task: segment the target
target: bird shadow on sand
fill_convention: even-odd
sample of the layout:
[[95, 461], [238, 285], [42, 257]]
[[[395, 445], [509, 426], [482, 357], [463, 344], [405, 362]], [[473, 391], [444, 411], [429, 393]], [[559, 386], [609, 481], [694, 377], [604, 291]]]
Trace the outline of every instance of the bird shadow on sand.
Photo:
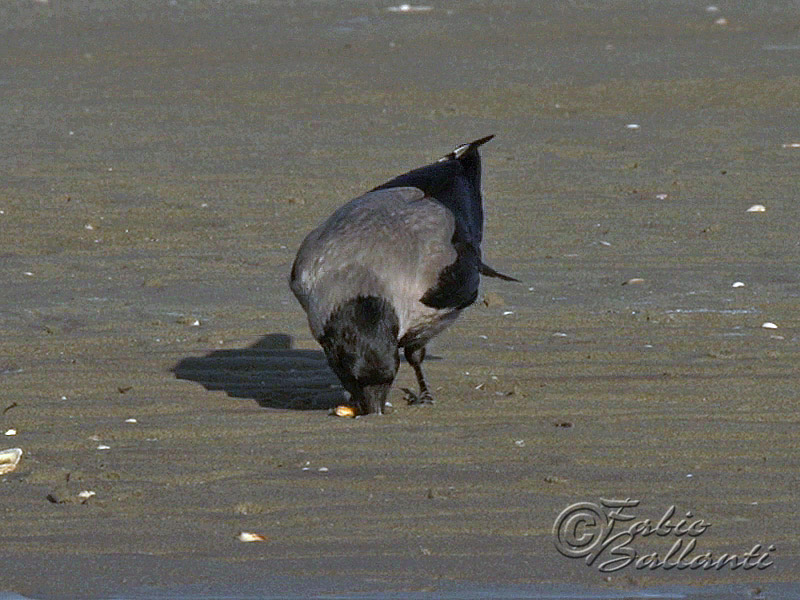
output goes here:
[[261, 407], [300, 410], [321, 410], [331, 408], [343, 403], [343, 392], [340, 383], [329, 367], [323, 351], [292, 349], [292, 336], [285, 334], [276, 333], [265, 335], [250, 347], [239, 349], [215, 350], [203, 357], [185, 357], [171, 369], [176, 378], [200, 383], [208, 390], [222, 390], [232, 397], [254, 399]]

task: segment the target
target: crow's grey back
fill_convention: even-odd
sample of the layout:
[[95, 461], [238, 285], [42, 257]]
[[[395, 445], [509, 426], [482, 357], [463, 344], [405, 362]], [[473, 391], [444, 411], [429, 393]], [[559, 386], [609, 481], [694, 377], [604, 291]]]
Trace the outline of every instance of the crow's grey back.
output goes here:
[[369, 192], [340, 207], [319, 227], [310, 233], [302, 244], [293, 267], [290, 286], [308, 315], [309, 324], [315, 338], [320, 339], [327, 318], [340, 304], [358, 296], [377, 296], [389, 300], [397, 312], [401, 333], [420, 319], [420, 310], [428, 310], [418, 302], [426, 292], [435, 286], [442, 271], [456, 261], [457, 253], [451, 242], [455, 229], [455, 216], [450, 210], [418, 189], [411, 187], [394, 187]]

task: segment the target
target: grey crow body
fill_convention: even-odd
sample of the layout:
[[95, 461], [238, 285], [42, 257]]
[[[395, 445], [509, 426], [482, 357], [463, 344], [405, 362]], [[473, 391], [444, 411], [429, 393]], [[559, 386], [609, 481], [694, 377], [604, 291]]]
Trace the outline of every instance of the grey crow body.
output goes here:
[[483, 219], [479, 147], [494, 136], [489, 136], [460, 146], [438, 161], [396, 177], [339, 208], [325, 222], [304, 239], [291, 270], [290, 287], [307, 314], [311, 331], [326, 353], [329, 364], [347, 390], [359, 414], [382, 413], [399, 365], [399, 347], [415, 372], [420, 394], [408, 393], [412, 402], [431, 403], [432, 398], [421, 368], [427, 342], [453, 322], [462, 310], [476, 301], [481, 274], [516, 281], [484, 264], [481, 258]]

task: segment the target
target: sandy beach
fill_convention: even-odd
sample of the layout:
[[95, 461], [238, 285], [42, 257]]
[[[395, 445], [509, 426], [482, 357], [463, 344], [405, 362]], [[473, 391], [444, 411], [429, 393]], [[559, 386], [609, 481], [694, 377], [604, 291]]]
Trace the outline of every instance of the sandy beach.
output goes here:
[[[724, 586], [755, 598], [771, 585], [800, 583], [798, 404], [800, 397], [800, 184], [800, 48], [798, 3], [757, 1], [731, 7], [700, 2], [435, 2], [403, 8], [390, 2], [145, 1], [129, 3], [10, 0], [0, 5], [0, 267], [0, 449], [23, 449], [18, 468], [0, 478], [0, 590], [35, 598], [107, 598], [168, 589], [309, 589], [341, 592], [435, 593], [461, 583], [488, 585], [568, 584], [631, 594], [651, 586]], [[432, 407], [406, 406], [400, 388], [414, 386], [413, 372], [403, 364], [391, 395], [393, 414], [354, 419], [331, 418], [342, 392], [286, 283], [302, 237], [339, 205], [399, 173], [433, 161], [462, 143], [492, 133], [497, 137], [482, 148], [486, 262], [523, 282], [483, 281], [481, 300], [430, 346], [426, 372], [438, 402]], [[570, 558], [558, 550], [553, 523], [572, 504], [602, 506], [601, 499], [633, 502], [615, 531], [648, 519], [653, 527], [674, 506], [673, 519], [709, 524], [697, 537], [675, 532], [633, 536], [625, 548], [663, 559], [675, 543], [696, 542], [685, 561], [704, 553], [767, 556], [740, 569], [653, 568], [654, 559], [608, 568], [614, 547]], [[242, 543], [239, 532], [261, 533], [265, 542]]]

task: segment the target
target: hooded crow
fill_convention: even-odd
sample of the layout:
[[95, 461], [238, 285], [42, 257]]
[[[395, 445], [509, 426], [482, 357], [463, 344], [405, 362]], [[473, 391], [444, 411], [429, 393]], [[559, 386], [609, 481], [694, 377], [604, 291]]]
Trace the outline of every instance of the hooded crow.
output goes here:
[[303, 240], [291, 271], [290, 286], [307, 315], [311, 332], [324, 350], [330, 365], [348, 392], [358, 414], [383, 413], [387, 396], [399, 367], [399, 348], [403, 348], [406, 360], [414, 370], [419, 387], [419, 395], [406, 390], [410, 403], [430, 403], [434, 402], [421, 367], [427, 342], [451, 324], [477, 298], [480, 275], [519, 281], [498, 272], [482, 262], [483, 215], [479, 147], [495, 136], [488, 136], [460, 146], [436, 162], [400, 175], [342, 206]]

